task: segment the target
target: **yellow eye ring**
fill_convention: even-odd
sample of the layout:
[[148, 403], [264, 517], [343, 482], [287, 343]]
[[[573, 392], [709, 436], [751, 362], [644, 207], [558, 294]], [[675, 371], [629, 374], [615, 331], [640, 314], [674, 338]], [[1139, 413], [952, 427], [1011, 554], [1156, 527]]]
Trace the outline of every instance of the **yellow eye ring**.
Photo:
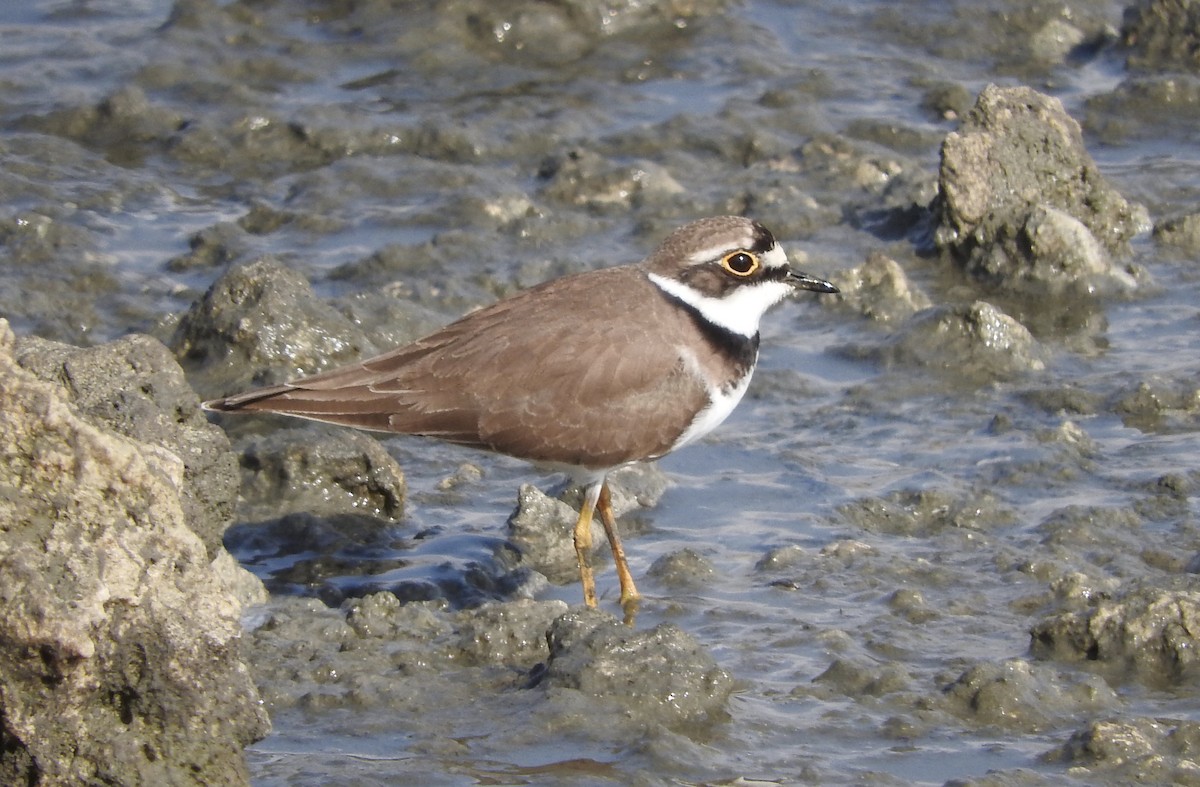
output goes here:
[[751, 276], [759, 270], [761, 264], [756, 254], [743, 250], [739, 250], [725, 255], [720, 262], [722, 268], [729, 273], [742, 278]]

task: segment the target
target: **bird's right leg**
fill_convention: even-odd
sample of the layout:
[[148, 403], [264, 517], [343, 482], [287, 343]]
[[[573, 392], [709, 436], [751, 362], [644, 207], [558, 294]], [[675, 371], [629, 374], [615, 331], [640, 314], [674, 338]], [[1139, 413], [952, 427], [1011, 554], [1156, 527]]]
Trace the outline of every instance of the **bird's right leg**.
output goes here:
[[603, 480], [589, 485], [586, 489], [574, 531], [574, 544], [583, 590], [585, 605], [593, 608], [597, 606], [597, 599], [593, 572], [590, 562], [590, 552], [592, 548], [592, 518], [603, 487]]

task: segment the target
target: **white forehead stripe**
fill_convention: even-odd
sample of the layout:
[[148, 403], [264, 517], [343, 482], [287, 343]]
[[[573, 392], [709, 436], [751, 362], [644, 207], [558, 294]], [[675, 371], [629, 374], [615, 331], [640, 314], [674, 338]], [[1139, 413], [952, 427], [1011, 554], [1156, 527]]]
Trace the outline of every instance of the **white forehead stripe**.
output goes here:
[[[717, 260], [726, 254], [739, 249], [750, 250], [756, 242], [756, 238], [751, 234], [747, 234], [731, 242], [727, 239], [722, 241], [720, 245], [711, 246], [697, 251], [688, 256], [687, 260], [688, 264], [694, 264]], [[775, 244], [768, 253], [775, 251], [779, 247]]]
[[765, 268], [779, 268], [788, 266], [788, 260], [786, 254], [780, 246], [774, 245], [768, 250], [760, 254], [760, 259]]

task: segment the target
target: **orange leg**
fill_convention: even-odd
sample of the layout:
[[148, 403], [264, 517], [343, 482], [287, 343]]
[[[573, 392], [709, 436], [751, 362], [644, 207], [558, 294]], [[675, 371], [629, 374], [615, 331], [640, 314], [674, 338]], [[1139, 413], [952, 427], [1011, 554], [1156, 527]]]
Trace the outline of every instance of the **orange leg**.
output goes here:
[[592, 546], [591, 524], [597, 501], [605, 487], [601, 484], [594, 484], [586, 489], [574, 531], [574, 543], [584, 596], [584, 603], [591, 608], [597, 607], [597, 601], [593, 571], [590, 562], [590, 553]]
[[620, 584], [620, 602], [626, 616], [626, 622], [631, 624], [633, 616], [636, 612], [640, 597], [629, 569], [612, 510], [610, 493], [606, 480], [600, 486], [596, 507], [599, 512], [612, 552]]

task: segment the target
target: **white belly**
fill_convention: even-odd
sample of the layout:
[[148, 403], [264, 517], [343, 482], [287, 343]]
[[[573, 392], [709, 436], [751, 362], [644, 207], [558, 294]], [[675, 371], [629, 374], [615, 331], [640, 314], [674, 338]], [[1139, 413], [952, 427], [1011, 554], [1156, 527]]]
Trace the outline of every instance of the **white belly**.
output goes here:
[[672, 446], [672, 451], [700, 439], [715, 429], [730, 415], [745, 394], [752, 376], [753, 367], [735, 387], [724, 389], [710, 389], [710, 404], [696, 415], [693, 421]]

